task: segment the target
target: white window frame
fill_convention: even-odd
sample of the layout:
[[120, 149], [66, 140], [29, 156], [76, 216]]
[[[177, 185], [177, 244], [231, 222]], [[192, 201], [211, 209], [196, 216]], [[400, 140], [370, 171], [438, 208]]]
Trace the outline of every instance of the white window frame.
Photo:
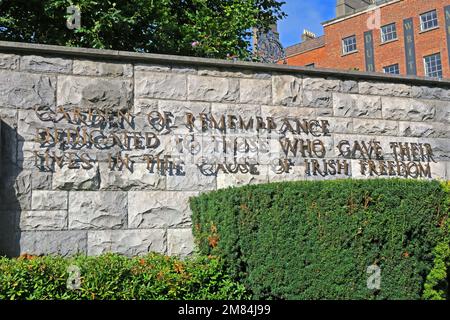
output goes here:
[[[342, 39], [342, 51], [344, 55], [347, 54], [349, 54], [357, 51], [357, 44], [356, 35], [351, 35], [353, 36], [349, 36]], [[350, 45], [346, 44], [346, 40], [350, 40], [348, 39], [354, 39], [354, 42]], [[349, 51], [347, 51], [350, 46], [354, 46], [354, 49]]]
[[[435, 9], [424, 13], [420, 15], [420, 27], [421, 31], [425, 31], [433, 29], [438, 27], [439, 26], [437, 10]], [[428, 27], [427, 26], [430, 22], [432, 25]]]
[[[381, 42], [383, 43], [396, 40], [398, 39], [397, 31], [396, 27], [396, 23], [395, 22], [382, 26], [381, 29]], [[393, 26], [393, 29], [386, 33], [384, 32], [386, 27], [390, 27]], [[393, 37], [389, 39], [386, 39], [387, 34], [388, 36], [393, 35]]]
[[[384, 73], [389, 74], [398, 74], [396, 75], [400, 74], [400, 70], [399, 65], [398, 63], [390, 65], [383, 67], [383, 69]], [[395, 68], [393, 69], [398, 70], [398, 73], [388, 72], [385, 71], [390, 70], [392, 69], [390, 68]]]
[[[424, 68], [426, 77], [433, 78], [442, 78], [443, 76], [442, 56], [441, 56], [440, 52], [430, 55], [426, 56], [425, 55], [423, 59], [424, 63]], [[438, 57], [439, 59], [440, 65], [436, 65], [436, 70], [434, 70], [430, 72], [429, 67], [427, 63], [427, 58], [431, 58], [432, 57]], [[437, 59], [434, 60], [437, 62]]]

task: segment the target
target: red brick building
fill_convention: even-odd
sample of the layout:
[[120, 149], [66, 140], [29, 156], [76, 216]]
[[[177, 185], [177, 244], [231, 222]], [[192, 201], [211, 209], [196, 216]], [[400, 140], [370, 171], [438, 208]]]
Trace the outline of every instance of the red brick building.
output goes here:
[[441, 78], [450, 78], [450, 65], [449, 61], [450, 41], [450, 0], [337, 0], [337, 18], [323, 23], [324, 35], [317, 38], [308, 34], [309, 38], [299, 44], [286, 48], [287, 63], [293, 65], [352, 70], [370, 71]]

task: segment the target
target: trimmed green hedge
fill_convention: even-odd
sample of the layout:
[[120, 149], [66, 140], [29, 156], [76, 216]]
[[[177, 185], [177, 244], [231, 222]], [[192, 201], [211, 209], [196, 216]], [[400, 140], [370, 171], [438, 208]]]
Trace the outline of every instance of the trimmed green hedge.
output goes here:
[[[120, 300], [137, 299], [167, 300], [228, 299], [241, 299], [247, 297], [243, 286], [233, 281], [224, 273], [220, 263], [216, 259], [200, 258], [184, 261], [156, 254], [150, 254], [144, 257], [129, 258], [113, 254], [109, 254], [98, 257], [90, 257], [80, 256], [72, 258], [52, 257], [28, 257], [16, 259], [0, 258], [0, 300], [13, 299], [41, 300], [54, 299], [58, 300], [97, 299]], [[81, 287], [77, 290], [68, 289], [68, 279], [73, 279], [76, 274], [71, 271], [70, 266], [77, 266], [80, 271]]]
[[[241, 280], [252, 293], [254, 298], [271, 299], [421, 299], [426, 280], [430, 297], [434, 294], [449, 294], [439, 290], [446, 279], [442, 274], [442, 259], [436, 259], [437, 244], [448, 248], [444, 226], [449, 212], [444, 188], [437, 181], [420, 181], [385, 179], [369, 180], [303, 181], [231, 188], [201, 195], [190, 200], [193, 212], [194, 232], [201, 254], [221, 256], [233, 278]], [[367, 283], [370, 274], [366, 270], [371, 264], [381, 267], [381, 285], [379, 290], [368, 288]], [[436, 276], [426, 279], [432, 269], [438, 269]]]

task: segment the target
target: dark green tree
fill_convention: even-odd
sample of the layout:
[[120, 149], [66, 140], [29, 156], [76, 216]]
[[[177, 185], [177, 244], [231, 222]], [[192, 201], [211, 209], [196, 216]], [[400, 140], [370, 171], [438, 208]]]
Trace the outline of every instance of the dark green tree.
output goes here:
[[[252, 27], [267, 29], [272, 24], [285, 16], [281, 8], [284, 2], [273, 0], [72, 0], [2, 0], [0, 4], [0, 40], [120, 50], [224, 58], [228, 55], [236, 56], [242, 59], [250, 58], [250, 46]], [[69, 15], [66, 11], [71, 4], [77, 6], [81, 13], [81, 28], [70, 30], [66, 27], [66, 21]]]

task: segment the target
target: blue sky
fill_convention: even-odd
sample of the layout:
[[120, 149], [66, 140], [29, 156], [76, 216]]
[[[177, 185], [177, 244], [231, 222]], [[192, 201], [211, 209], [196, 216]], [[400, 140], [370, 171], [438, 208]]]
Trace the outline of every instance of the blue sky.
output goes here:
[[317, 34], [318, 36], [323, 34], [323, 30], [321, 22], [331, 19], [335, 16], [335, 10], [336, 0], [283, 0], [287, 3], [283, 7], [283, 9], [289, 16], [283, 20], [278, 22], [278, 30], [280, 34], [280, 39], [284, 47], [286, 47], [300, 42], [302, 30], [307, 29]]

